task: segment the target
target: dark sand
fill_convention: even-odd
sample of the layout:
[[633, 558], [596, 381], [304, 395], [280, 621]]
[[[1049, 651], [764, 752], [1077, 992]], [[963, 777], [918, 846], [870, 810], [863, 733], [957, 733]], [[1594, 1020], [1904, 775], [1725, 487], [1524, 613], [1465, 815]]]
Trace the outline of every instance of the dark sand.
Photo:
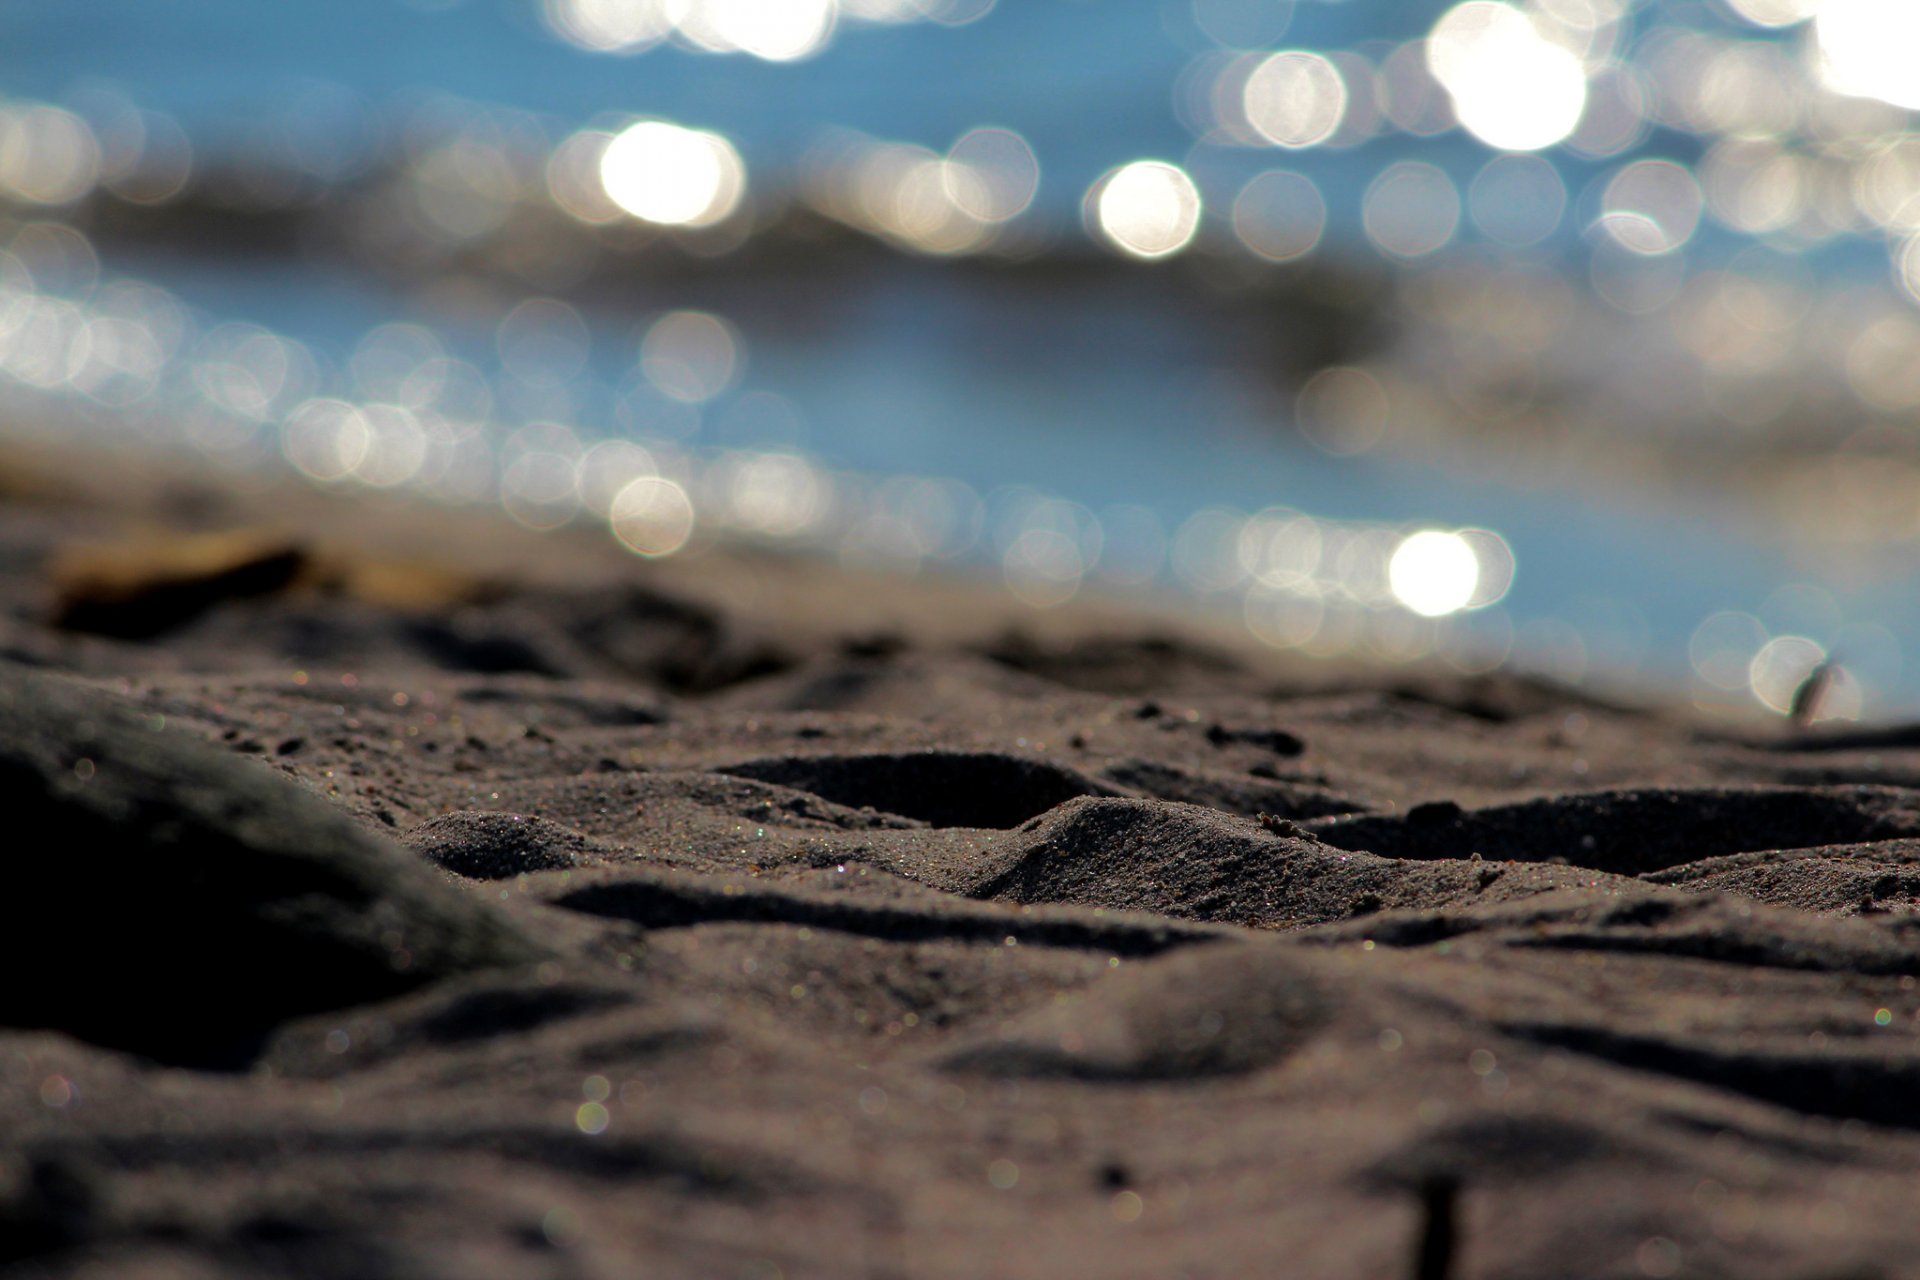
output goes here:
[[9, 1275], [773, 1277], [1919, 1277], [1920, 731], [1734, 732], [1519, 681], [1289, 663], [1164, 617], [1106, 605], [1024, 615], [983, 586], [870, 579], [745, 551], [642, 564], [589, 534], [537, 537], [488, 519], [276, 489], [8, 463], [0, 529], [0, 782], [8, 816], [0, 1025], [0, 1270]]

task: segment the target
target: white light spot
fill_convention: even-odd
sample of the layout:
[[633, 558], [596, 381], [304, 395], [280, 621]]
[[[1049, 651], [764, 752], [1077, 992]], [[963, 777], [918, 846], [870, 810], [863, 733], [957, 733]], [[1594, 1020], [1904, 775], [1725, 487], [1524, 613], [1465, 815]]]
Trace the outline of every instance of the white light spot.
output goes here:
[[53, 106], [35, 105], [0, 109], [0, 186], [13, 196], [31, 203], [50, 205], [71, 203], [90, 192], [99, 178], [101, 161], [99, 145], [91, 129], [78, 115]]
[[1037, 525], [1025, 529], [1015, 538], [1002, 557], [1003, 574], [1010, 592], [1024, 603], [1036, 608], [1048, 608], [1064, 603], [1077, 592], [1087, 568], [1077, 541], [1061, 529]]
[[774, 537], [792, 537], [807, 529], [819, 519], [827, 502], [827, 483], [807, 460], [794, 454], [766, 453], [746, 456], [732, 469], [727, 494], [729, 512], [734, 525]]
[[698, 0], [690, 7], [697, 16], [683, 21], [681, 26], [701, 42], [720, 48], [736, 49], [768, 61], [796, 61], [822, 50], [832, 35], [838, 8], [836, 0]]
[[360, 411], [346, 402], [334, 399], [312, 399], [296, 408], [285, 423], [282, 434], [283, 449], [289, 461], [309, 478], [326, 484], [348, 478], [365, 458], [372, 441], [371, 433]]
[[1920, 64], [1920, 7], [1911, 0], [1822, 0], [1815, 22], [1818, 46], [1817, 71], [1826, 86], [1849, 96], [1874, 98], [1910, 110], [1920, 109], [1920, 76], [1915, 76], [1915, 67]]
[[951, 201], [970, 216], [987, 222], [1005, 222], [1028, 209], [1038, 190], [1041, 169], [1030, 145], [1018, 134], [1002, 128], [984, 127], [972, 130], [957, 141], [950, 150], [942, 171]]
[[555, 34], [583, 48], [599, 52], [634, 53], [657, 42], [673, 28], [662, 0], [545, 0], [544, 15], [547, 25]]
[[1291, 149], [1311, 147], [1327, 140], [1339, 127], [1348, 106], [1348, 91], [1342, 76], [1330, 60], [1316, 53], [1286, 50], [1266, 58], [1250, 73], [1243, 92], [1243, 108], [1247, 120], [1269, 143]]
[[1425, 617], [1438, 617], [1460, 611], [1472, 601], [1479, 585], [1480, 565], [1472, 546], [1458, 534], [1426, 529], [1404, 539], [1394, 551], [1388, 565], [1389, 586], [1394, 598], [1411, 611]]
[[409, 482], [420, 472], [427, 459], [428, 439], [415, 415], [406, 408], [391, 404], [375, 404], [364, 407], [362, 414], [368, 433], [368, 444], [364, 455], [354, 469], [354, 478], [361, 483], [378, 488], [393, 488]]
[[691, 537], [694, 525], [694, 509], [685, 489], [673, 480], [658, 476], [643, 476], [630, 482], [614, 497], [609, 514], [609, 524], [615, 536], [629, 549], [639, 555], [651, 558], [668, 556], [682, 549]]
[[1172, 255], [1188, 245], [1197, 231], [1201, 210], [1200, 194], [1189, 176], [1179, 166], [1143, 159], [1116, 170], [1095, 186], [1094, 206], [1098, 229], [1117, 247], [1130, 255], [1151, 259]]
[[583, 505], [599, 517], [610, 516], [614, 499], [624, 487], [636, 478], [659, 475], [659, 465], [650, 451], [628, 440], [610, 439], [600, 441], [584, 452], [576, 466], [575, 488]]
[[599, 161], [600, 180], [608, 197], [635, 218], [664, 225], [709, 226], [724, 220], [738, 206], [745, 187], [745, 168], [731, 143], [717, 134], [684, 128], [661, 121], [641, 121], [622, 131], [607, 145]]
[[930, 157], [907, 168], [891, 191], [891, 206], [881, 220], [881, 226], [919, 251], [935, 254], [961, 254], [977, 248], [987, 240], [991, 228], [967, 207], [981, 207], [991, 202], [990, 190], [981, 175], [967, 165]]
[[1575, 53], [1543, 37], [1532, 18], [1520, 10], [1494, 0], [1468, 0], [1448, 11], [1433, 28], [1427, 47], [1428, 66], [1452, 98], [1461, 125], [1487, 145], [1510, 151], [1535, 151], [1561, 142], [1576, 129], [1587, 101], [1586, 71]]
[[1784, 27], [1804, 21], [1814, 16], [1820, 10], [1820, 0], [1727, 0], [1728, 5], [1740, 16], [1753, 24], [1764, 27]]

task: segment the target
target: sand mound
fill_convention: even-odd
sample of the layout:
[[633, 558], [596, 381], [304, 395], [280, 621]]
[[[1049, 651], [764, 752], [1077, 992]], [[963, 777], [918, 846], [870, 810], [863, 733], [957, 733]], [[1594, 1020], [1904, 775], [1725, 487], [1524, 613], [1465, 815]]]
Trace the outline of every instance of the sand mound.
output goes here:
[[483, 707], [549, 732], [581, 728], [627, 727], [665, 723], [672, 715], [666, 699], [625, 684], [590, 681], [564, 681], [510, 676], [458, 681], [450, 685], [450, 696], [458, 703], [473, 707]]
[[993, 1035], [944, 1055], [939, 1064], [948, 1071], [1002, 1076], [1112, 1082], [1193, 1081], [1272, 1068], [1304, 1045], [1332, 1018], [1338, 996], [1315, 979], [1308, 959], [1263, 948], [1228, 945], [1191, 949], [1158, 965], [1134, 968], [1084, 994], [1007, 1023]]
[[1726, 891], [1759, 901], [1819, 914], [1838, 915], [1881, 915], [1908, 910], [1920, 897], [1920, 841], [1888, 840], [1868, 844], [1754, 852], [1703, 859], [1646, 876], [1648, 880], [1699, 892]]
[[1383, 891], [1394, 877], [1392, 865], [1374, 856], [1349, 854], [1309, 839], [1277, 837], [1257, 825], [1196, 806], [1128, 799], [1082, 799], [1050, 813], [1023, 833], [1030, 836], [1010, 866], [978, 889], [978, 896], [1020, 902], [1063, 902], [1161, 912], [1183, 918], [1272, 927], [1346, 918], [1358, 894]]
[[1399, 907], [1437, 908], [1457, 903], [1508, 900], [1575, 885], [1592, 888], [1602, 880], [1562, 867], [1514, 867], [1474, 861], [1411, 865], [1326, 843], [1295, 823], [1246, 821], [1199, 806], [1125, 799], [1101, 799], [1070, 802], [1021, 829], [1027, 838], [1006, 867], [974, 890], [977, 896], [1029, 903], [1062, 902], [1156, 912], [1180, 918], [1271, 929], [1323, 924]]
[[1075, 912], [1038, 912], [956, 906], [942, 896], [922, 894], [887, 898], [805, 885], [765, 886], [731, 880], [716, 881], [671, 873], [570, 876], [559, 884], [534, 884], [531, 891], [560, 907], [658, 930], [744, 922], [827, 929], [852, 936], [897, 942], [953, 941], [1082, 949], [1119, 956], [1151, 955], [1180, 946], [1221, 937], [1219, 933], [1113, 911], [1090, 918]]
[[1061, 766], [1006, 754], [939, 751], [848, 756], [790, 756], [726, 765], [722, 772], [803, 790], [843, 806], [870, 808], [915, 819], [936, 827], [1012, 828], [1073, 798], [1112, 793], [1105, 787]]
[[517, 814], [462, 811], [443, 815], [410, 830], [403, 839], [406, 846], [435, 864], [464, 877], [480, 880], [502, 879], [534, 871], [574, 867], [603, 859], [607, 849], [580, 833], [539, 818]]
[[1394, 857], [1423, 859], [1481, 857], [1535, 862], [1554, 861], [1627, 875], [1666, 870], [1679, 864], [1745, 851], [1782, 849], [1920, 834], [1920, 801], [1901, 789], [1861, 786], [1846, 788], [1777, 788], [1690, 790], [1657, 789], [1566, 795], [1469, 811], [1450, 801], [1421, 805], [1398, 817], [1366, 816], [1314, 824], [1315, 834], [1332, 845]]
[[1368, 807], [1364, 803], [1312, 784], [1267, 781], [1262, 778], [1201, 767], [1178, 767], [1154, 760], [1128, 759], [1106, 766], [1101, 772], [1102, 779], [1133, 794], [1203, 806], [1246, 817], [1262, 815], [1301, 819], [1349, 813]]

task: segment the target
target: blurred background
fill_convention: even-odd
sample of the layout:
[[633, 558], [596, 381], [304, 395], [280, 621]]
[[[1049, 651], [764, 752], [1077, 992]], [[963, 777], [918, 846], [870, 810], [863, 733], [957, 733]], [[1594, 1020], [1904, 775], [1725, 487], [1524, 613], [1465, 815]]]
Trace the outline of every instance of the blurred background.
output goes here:
[[108, 448], [138, 438], [237, 477], [298, 471], [320, 486], [495, 506], [535, 530], [596, 522], [642, 557], [683, 554], [716, 539], [763, 541], [902, 575], [949, 565], [992, 574], [1036, 610], [1091, 593], [1151, 593], [1240, 626], [1275, 648], [1670, 689], [1712, 711], [1787, 710], [1795, 689], [1829, 655], [1842, 664], [1821, 713], [1882, 719], [1920, 707], [1920, 332], [1920, 10], [1911, 0], [1546, 0], [1379, 4], [1332, 0], [352, 0], [266, 7], [250, 0], [9, 0], [0, 18], [0, 430]]

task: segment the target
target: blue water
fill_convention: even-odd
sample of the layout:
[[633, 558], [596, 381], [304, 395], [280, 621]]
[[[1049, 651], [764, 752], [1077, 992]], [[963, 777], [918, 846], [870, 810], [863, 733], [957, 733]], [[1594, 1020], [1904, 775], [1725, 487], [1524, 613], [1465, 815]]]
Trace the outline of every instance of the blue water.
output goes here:
[[[1645, 619], [1644, 674], [1679, 682], [1691, 629], [1715, 609], [1756, 610], [1773, 590], [1793, 580], [1839, 581], [1835, 567], [1796, 562], [1785, 548], [1742, 540], [1711, 512], [1582, 489], [1524, 489], [1440, 474], [1405, 459], [1336, 459], [1294, 442], [1262, 411], [1209, 391], [1242, 360], [1227, 320], [1157, 307], [1149, 294], [1076, 286], [1051, 295], [906, 260], [833, 286], [832, 324], [796, 324], [749, 283], [656, 288], [630, 313], [591, 314], [598, 385], [617, 382], [645, 316], [676, 306], [708, 306], [738, 326], [750, 357], [745, 389], [776, 391], [800, 409], [804, 445], [828, 465], [862, 472], [952, 475], [982, 490], [1032, 483], [1090, 506], [1143, 503], [1171, 527], [1200, 507], [1291, 505], [1325, 517], [1490, 526], [1508, 537], [1521, 568], [1505, 608], [1516, 622], [1623, 608]], [[965, 130], [990, 122], [1020, 131], [1043, 165], [1038, 209], [1066, 236], [1076, 233], [1080, 195], [1105, 169], [1140, 156], [1193, 159], [1196, 141], [1174, 108], [1175, 82], [1206, 44], [1184, 5], [1095, 0], [1005, 0], [985, 19], [966, 27], [846, 25], [820, 56], [790, 65], [662, 47], [631, 57], [585, 54], [548, 34], [527, 0], [475, 0], [431, 11], [394, 0], [262, 5], [258, 1], [12, 0], [0, 10], [0, 94], [60, 101], [107, 89], [177, 117], [205, 153], [260, 145], [262, 133], [311, 137], [345, 157], [370, 155], [380, 127], [428, 93], [538, 112], [554, 140], [606, 112], [653, 114], [728, 134], [756, 176], [785, 173], [828, 125], [943, 149]], [[396, 318], [433, 323], [456, 353], [489, 364], [492, 316], [465, 328], [388, 283], [297, 264], [107, 251], [107, 270], [155, 280], [213, 318], [257, 321], [339, 361], [365, 331]], [[1211, 149], [1195, 169], [1231, 182], [1278, 163], [1311, 175], [1328, 197], [1332, 249], [1359, 245], [1358, 194], [1387, 163], [1416, 155], [1464, 180], [1492, 154], [1458, 131], [1433, 141], [1391, 134], [1352, 150], [1285, 153]], [[1421, 35], [1444, 4], [1300, 3], [1281, 45], [1324, 49]], [[1916, 595], [1907, 580], [1835, 592], [1844, 619], [1916, 635]], [[1554, 154], [1577, 211], [1605, 164]], [[1658, 132], [1634, 154], [1697, 158], [1699, 139]], [[1723, 20], [1704, 3], [1650, 5], [1671, 25]], [[1571, 215], [1544, 258], [1577, 259], [1581, 220]], [[1731, 251], [1734, 238], [1709, 231], [1692, 250], [1702, 262]], [[1860, 255], [1844, 245], [1829, 254], [1845, 270]], [[1906, 674], [1900, 696], [1920, 695], [1920, 675]]]
[[1167, 88], [1190, 55], [1168, 36], [1153, 5], [1039, 0], [1009, 2], [975, 25], [951, 29], [924, 23], [896, 27], [847, 26], [820, 56], [788, 65], [660, 47], [632, 57], [583, 54], [546, 33], [531, 3], [475, 0], [445, 11], [424, 12], [393, 0], [339, 0], [323, 5], [262, 5], [243, 0], [158, 5], [132, 0], [74, 5], [63, 0], [26, 0], [0, 9], [0, 82], [16, 95], [58, 98], [91, 79], [110, 81], [147, 106], [177, 114], [196, 134], [244, 136], [250, 122], [287, 104], [315, 82], [343, 86], [369, 107], [413, 91], [443, 93], [540, 112], [576, 125], [603, 111], [654, 114], [725, 132], [739, 142], [750, 163], [779, 163], [830, 123], [943, 148], [965, 130], [990, 120], [1020, 129], [1057, 172], [1056, 190], [1075, 193], [1107, 166], [1139, 154], [1182, 152], [1191, 142], [1170, 111]]

